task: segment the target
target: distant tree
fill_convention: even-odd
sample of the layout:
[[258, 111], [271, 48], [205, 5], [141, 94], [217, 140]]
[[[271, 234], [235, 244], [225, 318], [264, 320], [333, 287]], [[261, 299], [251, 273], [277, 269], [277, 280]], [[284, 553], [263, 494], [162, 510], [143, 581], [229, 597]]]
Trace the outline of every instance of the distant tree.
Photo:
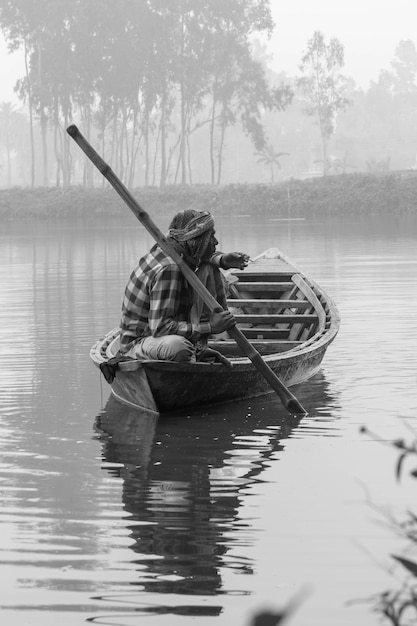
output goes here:
[[315, 31], [312, 38], [308, 42], [307, 49], [303, 55], [299, 68], [303, 75], [296, 80], [297, 84], [301, 89], [305, 97], [307, 114], [316, 117], [321, 135], [323, 160], [323, 175], [327, 174], [327, 166], [328, 162], [327, 147], [330, 138], [334, 131], [334, 123], [337, 112], [346, 108], [350, 101], [345, 97], [346, 79], [340, 72], [344, 64], [344, 49], [342, 45], [337, 39], [333, 38], [327, 45], [323, 35], [320, 31]]
[[[404, 166], [408, 167], [412, 166], [412, 159], [417, 147], [417, 134], [416, 130], [417, 120], [417, 50], [412, 40], [400, 41], [396, 48], [390, 70], [381, 71], [377, 86], [381, 90], [385, 90], [385, 100], [389, 105], [386, 110], [386, 115], [384, 120], [385, 132], [392, 147], [390, 151], [393, 155], [397, 152], [396, 167]], [[408, 158], [399, 157], [408, 153]]]
[[[48, 155], [47, 140], [48, 118], [47, 108], [52, 99], [53, 86], [49, 73], [49, 66], [51, 62], [55, 64], [61, 63], [61, 82], [69, 77], [62, 70], [62, 64], [67, 58], [67, 54], [63, 55], [63, 47], [66, 41], [65, 28], [67, 12], [70, 4], [69, 0], [57, 0], [53, 3], [49, 0], [40, 0], [34, 3], [29, 0], [2, 0], [0, 7], [0, 23], [6, 38], [10, 50], [24, 49], [27, 70], [26, 75], [17, 82], [16, 89], [21, 100], [28, 100], [30, 112], [35, 111], [40, 121], [42, 146], [43, 166], [43, 184], [48, 185]], [[66, 80], [67, 86], [70, 81]]]
[[414, 42], [410, 40], [401, 40], [395, 51], [395, 55], [391, 65], [392, 71], [387, 73], [391, 76], [393, 90], [395, 94], [417, 95], [417, 51]]
[[276, 152], [272, 144], [267, 143], [261, 151], [256, 153], [256, 156], [258, 156], [257, 162], [268, 166], [270, 170], [271, 183], [275, 183], [274, 172], [275, 167], [279, 170], [281, 169], [280, 158], [283, 156], [289, 156], [289, 153], [285, 152]]
[[387, 167], [387, 157], [390, 156], [390, 168], [395, 169], [406, 169], [414, 166], [417, 147], [417, 56], [413, 42], [402, 42], [396, 47], [395, 54], [389, 68], [381, 71], [376, 81], [372, 81], [367, 90], [351, 90], [348, 96], [353, 103], [352, 107], [338, 115], [335, 141], [331, 145], [336, 145], [340, 153], [348, 152], [350, 162], [358, 169], [380, 171], [382, 167]]
[[29, 54], [26, 39], [24, 36], [23, 48], [24, 47], [25, 76], [27, 83], [27, 96], [29, 115], [30, 142], [31, 162], [31, 187], [33, 188], [35, 184], [35, 151], [34, 128], [34, 111], [32, 94], [32, 90], [29, 77], [29, 59], [28, 61]]
[[[226, 130], [238, 123], [258, 151], [263, 149], [266, 141], [262, 121], [266, 111], [284, 110], [292, 100], [293, 93], [288, 85], [273, 86], [269, 81], [263, 63], [253, 55], [251, 39], [254, 33], [261, 32], [268, 38], [272, 32], [273, 26], [269, 4], [267, 0], [252, 0], [248, 2], [233, 1], [222, 4], [222, 10], [218, 11], [218, 4], [213, 4], [211, 20], [214, 30], [211, 50], [207, 58], [211, 60], [210, 119], [210, 148], [211, 182], [219, 184], [221, 179]], [[217, 165], [214, 159], [217, 151]]]
[[30, 82], [29, 70], [30, 66], [30, 59], [35, 47], [34, 41], [35, 39], [33, 21], [37, 6], [29, 0], [2, 0], [0, 7], [0, 25], [8, 45], [9, 50], [13, 52], [20, 49], [24, 49], [24, 55], [26, 71], [26, 77], [17, 82], [17, 90], [20, 91], [19, 85], [26, 81], [26, 93], [19, 94], [23, 102], [28, 97], [29, 112], [30, 118], [30, 132], [31, 154], [32, 161], [31, 168], [31, 184], [34, 185], [35, 169], [35, 149], [33, 127], [33, 105], [32, 90]]
[[12, 128], [13, 118], [17, 110], [15, 106], [10, 102], [0, 102], [0, 121], [1, 125], [0, 127], [1, 133], [4, 139], [4, 144], [6, 149], [7, 171], [7, 183], [9, 187], [11, 186], [12, 174], [11, 160], [12, 150]]
[[[175, 182], [180, 172], [182, 184], [191, 180], [190, 135], [203, 126], [209, 126], [209, 154], [212, 183], [220, 183], [226, 132], [228, 128], [238, 123], [253, 142], [256, 148], [260, 149], [265, 141], [261, 121], [263, 112], [274, 108], [283, 109], [290, 100], [291, 93], [288, 87], [273, 88], [268, 84], [262, 64], [254, 60], [251, 50], [251, 38], [254, 33], [260, 32], [270, 36], [273, 26], [268, 0], [230, 0], [224, 3], [204, 0], [181, 0], [173, 4], [170, 0], [159, 0], [158, 9], [164, 21], [162, 28], [167, 34], [157, 46], [156, 51], [169, 47], [168, 91], [172, 98], [179, 95], [179, 134], [172, 149], [178, 153], [175, 175]], [[175, 112], [175, 107], [171, 107], [171, 113]], [[169, 124], [165, 120], [164, 129]]]

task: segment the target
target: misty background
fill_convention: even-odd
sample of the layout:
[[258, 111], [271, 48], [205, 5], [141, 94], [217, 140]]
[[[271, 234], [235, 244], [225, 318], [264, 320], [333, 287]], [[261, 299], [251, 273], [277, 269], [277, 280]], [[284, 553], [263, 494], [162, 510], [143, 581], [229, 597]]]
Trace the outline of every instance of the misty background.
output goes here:
[[[154, 0], [91, 0], [76, 3], [65, 0], [11, 0], [0, 0], [0, 24], [4, 53], [18, 59], [13, 98], [0, 101], [0, 186], [101, 186], [105, 183], [73, 145], [64, 130], [74, 122], [128, 186], [190, 184], [272, 183], [295, 178], [308, 178], [329, 174], [415, 169], [417, 148], [417, 51], [413, 39], [399, 37], [390, 60], [367, 86], [358, 83], [345, 67], [345, 43], [341, 37], [315, 27], [321, 20], [311, 20], [311, 30], [308, 36], [309, 15], [299, 13], [300, 32], [294, 32], [294, 39], [306, 36], [293, 73], [283, 69], [290, 63], [281, 47], [280, 59], [275, 57], [270, 41], [284, 42], [290, 34], [283, 32], [279, 2], [264, 0], [218, 2]], [[367, 24], [368, 32], [378, 35], [377, 13], [374, 24]], [[313, 78], [319, 62], [322, 77], [315, 84]], [[364, 29], [363, 19], [359, 14], [350, 16]]]

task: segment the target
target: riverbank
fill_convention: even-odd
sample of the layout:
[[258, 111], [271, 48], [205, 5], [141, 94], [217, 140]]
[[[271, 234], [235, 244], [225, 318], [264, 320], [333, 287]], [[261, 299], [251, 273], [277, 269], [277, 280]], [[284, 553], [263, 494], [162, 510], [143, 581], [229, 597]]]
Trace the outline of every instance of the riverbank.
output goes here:
[[[171, 215], [180, 209], [193, 208], [211, 211], [215, 216], [228, 215], [272, 215], [278, 217], [304, 217], [312, 214], [358, 215], [395, 213], [404, 214], [417, 213], [417, 171], [411, 170], [376, 174], [346, 174], [303, 180], [292, 179], [281, 183], [249, 185], [242, 184], [219, 186], [172, 186], [161, 189], [153, 187], [134, 189], [132, 194], [146, 211], [160, 215]], [[36, 218], [42, 219], [65, 218], [92, 218], [99, 213], [115, 217], [126, 210], [123, 202], [112, 188], [94, 189], [79, 186], [67, 189], [55, 188], [14, 188], [0, 190], [0, 219], [13, 219]]]

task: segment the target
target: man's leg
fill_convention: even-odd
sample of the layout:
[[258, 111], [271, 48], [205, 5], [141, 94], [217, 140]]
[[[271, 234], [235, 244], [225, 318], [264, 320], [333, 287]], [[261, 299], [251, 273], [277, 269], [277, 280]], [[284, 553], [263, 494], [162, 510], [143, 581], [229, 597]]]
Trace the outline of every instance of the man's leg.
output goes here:
[[127, 352], [128, 357], [143, 359], [172, 361], [183, 362], [189, 362], [195, 359], [195, 350], [193, 344], [185, 338], [178, 335], [169, 335], [158, 338], [146, 337]]

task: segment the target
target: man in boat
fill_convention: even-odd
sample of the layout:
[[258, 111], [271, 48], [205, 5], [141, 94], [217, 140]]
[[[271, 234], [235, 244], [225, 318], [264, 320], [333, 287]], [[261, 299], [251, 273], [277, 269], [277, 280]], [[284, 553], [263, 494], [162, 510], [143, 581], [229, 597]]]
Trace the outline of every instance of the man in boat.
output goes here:
[[219, 357], [222, 361], [221, 355], [207, 348], [207, 340], [210, 335], [222, 333], [234, 325], [234, 319], [227, 307], [224, 280], [219, 269], [245, 268], [249, 261], [249, 256], [240, 252], [223, 253], [216, 252], [217, 240], [215, 236], [214, 221], [210, 213], [196, 210], [186, 210], [176, 214], [170, 225], [167, 239], [188, 265], [192, 268], [219, 303], [221, 309], [214, 313], [210, 312], [185, 279], [176, 263], [156, 244], [138, 263], [132, 272], [124, 294], [120, 327], [120, 354], [131, 358], [185, 362]]

